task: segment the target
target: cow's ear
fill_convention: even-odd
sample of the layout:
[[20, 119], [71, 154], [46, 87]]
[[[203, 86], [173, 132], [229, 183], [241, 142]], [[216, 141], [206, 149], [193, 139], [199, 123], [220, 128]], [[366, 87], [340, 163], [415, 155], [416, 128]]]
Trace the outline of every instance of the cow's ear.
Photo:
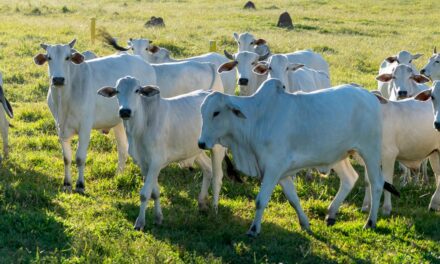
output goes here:
[[296, 70], [301, 68], [305, 66], [304, 64], [296, 63], [291, 63], [290, 65], [289, 63], [287, 70], [293, 71], [297, 71]]
[[234, 32], [233, 35], [234, 39], [238, 42], [239, 37], [238, 33]]
[[224, 71], [231, 71], [237, 64], [237, 62], [235, 61], [229, 61], [231, 62], [224, 63], [221, 65], [219, 67], [217, 71], [219, 72], [217, 73], [220, 73]]
[[227, 106], [228, 109], [236, 116], [243, 119], [246, 119], [246, 117], [238, 106], [234, 104], [230, 103], [228, 103]]
[[118, 92], [114, 87], [103, 87], [99, 89], [97, 93], [102, 96], [110, 98], [116, 96], [114, 95], [118, 94]]
[[414, 60], [419, 58], [424, 55], [422, 54], [418, 53], [412, 56], [413, 61]]
[[84, 57], [81, 53], [76, 52], [74, 53], [73, 53], [71, 57], [71, 61], [76, 64], [82, 64], [80, 63], [84, 62], [85, 58]]
[[417, 94], [414, 98], [415, 100], [422, 101], [426, 101], [431, 98], [431, 96], [432, 90], [430, 89], [426, 90], [425, 90]]
[[396, 61], [397, 61], [397, 57], [395, 56], [391, 56], [385, 59], [385, 60], [390, 63], [392, 63]]
[[430, 81], [429, 78], [428, 78], [423, 75], [414, 75], [413, 74], [412, 79], [418, 83], [425, 83]]
[[260, 75], [266, 75], [268, 72], [269, 67], [268, 66], [266, 63], [258, 63], [253, 69], [252, 71], [257, 74]]
[[41, 42], [40, 46], [42, 49], [47, 50], [48, 46], [48, 44], [42, 43]]
[[73, 39], [68, 45], [71, 47], [69, 48], [73, 48], [76, 42], [76, 39]]
[[159, 52], [160, 48], [158, 46], [152, 45], [153, 46], [149, 46], [148, 49], [149, 52], [154, 54], [155, 53]]
[[141, 96], [150, 97], [154, 96], [161, 93], [158, 87], [156, 86], [150, 85], [146, 85], [148, 86], [143, 86], [138, 88], [136, 91], [137, 94], [138, 92]]
[[371, 93], [376, 96], [380, 103], [383, 104], [387, 104], [388, 102], [388, 100], [382, 96], [380, 92], [376, 91], [372, 91]]
[[34, 63], [38, 65], [43, 65], [47, 60], [47, 56], [44, 54], [40, 54], [36, 55], [33, 59], [34, 59]]
[[377, 80], [383, 82], [388, 82], [393, 78], [392, 74], [391, 74], [385, 73], [387, 74], [382, 74], [377, 76], [376, 79]]
[[266, 40], [260, 38], [260, 39], [255, 40], [253, 43], [253, 44], [259, 46], [257, 45], [262, 45], [267, 43]]

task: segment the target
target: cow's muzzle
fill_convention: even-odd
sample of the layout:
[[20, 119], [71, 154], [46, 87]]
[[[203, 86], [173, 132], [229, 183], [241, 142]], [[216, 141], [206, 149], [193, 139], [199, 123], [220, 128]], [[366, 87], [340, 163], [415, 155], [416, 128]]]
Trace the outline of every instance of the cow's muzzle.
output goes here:
[[119, 110], [119, 116], [123, 119], [129, 119], [131, 116], [131, 110], [129, 109], [125, 109], [123, 108]]
[[248, 85], [249, 80], [246, 78], [241, 78], [238, 80], [238, 84], [240, 85], [244, 85], [244, 86]]
[[440, 122], [436, 122], [438, 121], [434, 122], [434, 126], [436, 130], [440, 131]]
[[407, 98], [408, 94], [408, 92], [406, 91], [399, 91], [398, 94], [398, 98], [403, 99], [403, 98]]
[[56, 86], [60, 86], [64, 85], [65, 81], [65, 78], [63, 77], [52, 77], [52, 84]]
[[199, 141], [198, 142], [198, 147], [201, 149], [207, 149], [206, 144], [205, 142]]

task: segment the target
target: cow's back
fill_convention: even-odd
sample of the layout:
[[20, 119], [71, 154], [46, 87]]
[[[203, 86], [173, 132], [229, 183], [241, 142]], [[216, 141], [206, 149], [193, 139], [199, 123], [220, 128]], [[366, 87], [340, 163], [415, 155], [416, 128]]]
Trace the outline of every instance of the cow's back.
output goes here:
[[321, 55], [312, 51], [308, 50], [300, 50], [302, 51], [298, 51], [291, 53], [285, 54], [287, 57], [289, 62], [292, 63], [299, 63], [303, 64], [308, 67], [313, 69], [322, 71], [328, 74], [329, 74], [329, 66], [328, 64]]

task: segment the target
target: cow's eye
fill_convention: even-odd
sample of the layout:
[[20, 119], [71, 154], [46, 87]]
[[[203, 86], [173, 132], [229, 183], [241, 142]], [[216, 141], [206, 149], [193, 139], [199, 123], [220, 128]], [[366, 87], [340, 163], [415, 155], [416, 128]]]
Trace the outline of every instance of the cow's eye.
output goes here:
[[49, 55], [47, 58], [48, 61], [52, 60], [52, 59]]
[[431, 99], [434, 100], [435, 99], [434, 96], [431, 95]]
[[435, 61], [435, 63], [440, 63], [440, 61]]
[[69, 55], [68, 58], [67, 56], [65, 60], [68, 61], [70, 59]]
[[215, 111], [213, 114], [213, 118], [219, 115], [220, 112], [219, 111]]
[[412, 60], [410, 60], [409, 63], [412, 63]]

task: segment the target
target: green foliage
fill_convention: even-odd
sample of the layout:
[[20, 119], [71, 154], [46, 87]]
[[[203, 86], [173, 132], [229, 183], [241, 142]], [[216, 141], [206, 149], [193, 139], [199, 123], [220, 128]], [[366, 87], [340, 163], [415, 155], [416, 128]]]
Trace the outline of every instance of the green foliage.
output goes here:
[[[62, 193], [64, 169], [61, 151], [54, 122], [45, 101], [48, 87], [47, 64], [41, 67], [34, 65], [32, 57], [43, 52], [39, 43], [66, 43], [74, 38], [78, 39], [76, 47], [80, 51], [91, 50], [102, 56], [114, 53], [112, 49], [97, 41], [93, 46], [90, 41], [89, 18], [97, 17], [97, 27], [105, 27], [123, 43], [129, 38], [145, 37], [170, 50], [175, 58], [179, 58], [208, 52], [209, 40], [216, 40], [219, 51], [227, 50], [233, 52], [237, 47], [231, 33], [247, 31], [267, 40], [273, 52], [287, 52], [307, 48], [320, 52], [330, 64], [332, 84], [356, 82], [370, 88], [376, 88], [375, 76], [382, 60], [402, 49], [428, 54], [438, 40], [440, 19], [435, 11], [438, 4], [435, 0], [419, 1], [389, 0], [385, 1], [299, 0], [256, 1], [257, 11], [242, 11], [243, 1], [155, 1], [117, 1], [113, 0], [91, 1], [81, 0], [8, 1], [0, 2], [0, 57], [5, 93], [13, 104], [15, 116], [11, 121], [14, 127], [10, 129], [11, 156], [0, 165], [0, 263], [60, 263], [354, 263], [440, 263], [440, 213], [426, 211], [434, 188], [434, 178], [425, 186], [412, 184], [398, 187], [402, 194], [402, 199], [393, 199], [393, 214], [389, 217], [379, 216], [377, 231], [361, 230], [368, 216], [360, 212], [363, 196], [363, 175], [347, 198], [338, 215], [338, 221], [334, 227], [326, 227], [324, 219], [329, 205], [339, 188], [339, 180], [333, 174], [328, 177], [316, 176], [311, 182], [305, 180], [302, 173], [296, 178], [296, 187], [304, 209], [311, 222], [312, 234], [301, 231], [296, 214], [284, 197], [280, 187], [276, 188], [264, 216], [261, 235], [255, 240], [244, 235], [254, 216], [255, 198], [259, 190], [259, 180], [247, 178], [245, 184], [232, 183], [225, 176], [218, 215], [211, 210], [206, 213], [198, 213], [197, 198], [201, 185], [201, 172], [197, 167], [193, 172], [173, 164], [162, 170], [159, 180], [164, 218], [163, 226], [154, 226], [151, 204], [147, 212], [147, 224], [144, 232], [133, 231], [133, 225], [139, 210], [139, 191], [143, 183], [139, 168], [130, 159], [124, 172], [118, 174], [114, 134], [104, 135], [97, 131], [92, 133], [86, 166], [86, 195]], [[275, 27], [279, 14], [285, 10], [291, 14], [295, 27], [292, 31]], [[164, 17], [166, 28], [144, 28], [144, 24], [151, 15]], [[426, 56], [414, 62], [419, 67], [425, 63]], [[77, 178], [76, 166], [72, 165], [73, 181]], [[362, 167], [356, 166], [356, 170], [363, 174]], [[78, 141], [73, 137], [74, 151]]]

